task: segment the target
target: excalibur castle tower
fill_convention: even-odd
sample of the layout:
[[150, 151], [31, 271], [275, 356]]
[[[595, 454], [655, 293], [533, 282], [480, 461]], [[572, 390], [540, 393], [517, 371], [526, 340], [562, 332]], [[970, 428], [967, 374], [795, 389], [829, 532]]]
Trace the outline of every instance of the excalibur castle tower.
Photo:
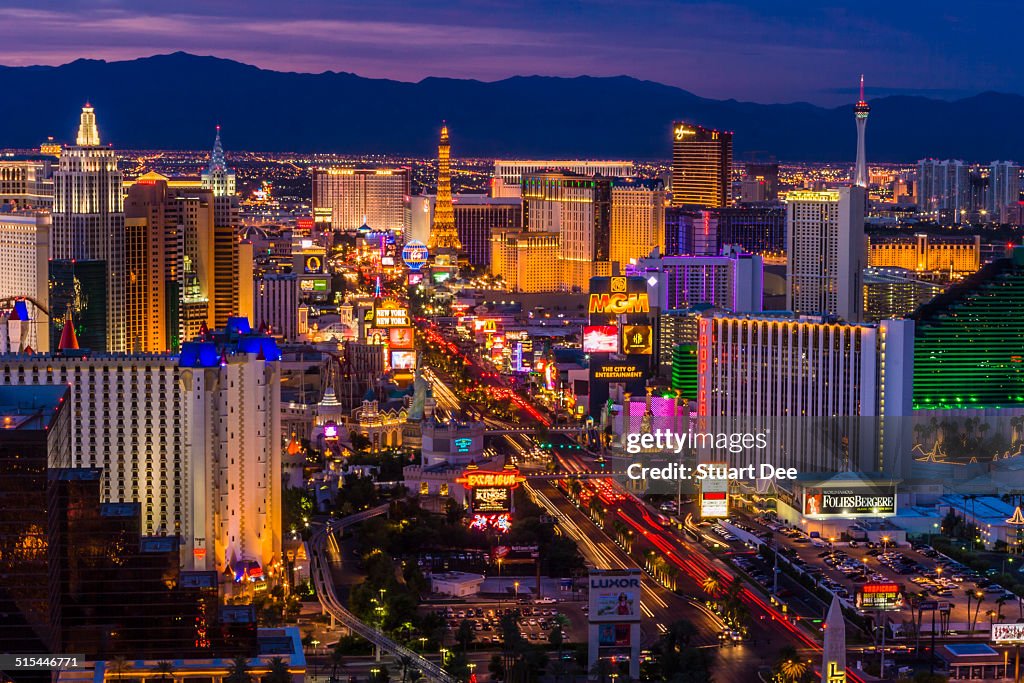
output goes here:
[[870, 112], [870, 107], [864, 98], [864, 78], [861, 74], [860, 83], [860, 98], [854, 108], [858, 140], [854, 184], [860, 187], [868, 187], [869, 181], [865, 148], [865, 132], [867, 120]]
[[101, 147], [94, 109], [88, 102], [82, 109], [75, 147], [68, 147], [61, 155], [58, 169], [54, 174], [54, 198], [51, 241], [52, 257], [55, 262], [102, 261], [105, 269], [106, 297], [106, 351], [121, 352], [128, 350], [125, 318], [125, 228], [121, 174], [113, 149]]
[[447, 126], [443, 124], [438, 151], [437, 189], [433, 223], [428, 240], [428, 249], [434, 256], [434, 264], [441, 269], [448, 269], [453, 276], [458, 262], [458, 253], [462, 247], [455, 224], [451, 187], [450, 158], [450, 144]]

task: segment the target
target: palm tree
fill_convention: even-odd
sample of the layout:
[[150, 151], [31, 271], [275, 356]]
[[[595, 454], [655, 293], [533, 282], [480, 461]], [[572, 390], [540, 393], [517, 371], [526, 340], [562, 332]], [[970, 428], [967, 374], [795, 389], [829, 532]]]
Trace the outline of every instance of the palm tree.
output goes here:
[[119, 656], [110, 661], [110, 669], [112, 673], [116, 674], [118, 681], [121, 681], [125, 672], [130, 666], [124, 656]]
[[331, 664], [331, 679], [339, 679], [339, 671], [344, 669], [344, 655], [341, 643], [340, 641], [335, 646], [331, 654], [330, 660]]
[[251, 683], [252, 679], [248, 659], [244, 657], [237, 657], [232, 660], [232, 664], [229, 668], [228, 676], [224, 678], [225, 683]]
[[779, 652], [779, 660], [777, 664], [777, 670], [779, 679], [788, 683], [796, 683], [802, 680], [806, 675], [808, 671], [808, 665], [806, 661], [801, 658], [793, 646], [788, 646], [782, 648]]
[[460, 624], [455, 638], [465, 653], [469, 647], [473, 642], [474, 638], [474, 633], [472, 625], [468, 619], [464, 619]]
[[169, 661], [161, 661], [156, 664], [155, 670], [159, 675], [157, 678], [158, 681], [164, 682], [169, 680], [173, 682], [175, 670], [173, 663]]
[[292, 683], [292, 677], [287, 664], [282, 657], [273, 657], [270, 661], [267, 674], [263, 676], [262, 683]]
[[402, 655], [397, 658], [396, 663], [402, 668], [402, 683], [406, 683], [409, 671], [412, 664], [412, 660], [410, 656], [406, 655]]
[[971, 627], [970, 632], [974, 632], [980, 611], [980, 608], [984, 599], [985, 594], [979, 590], [975, 595], [976, 601], [976, 607], [974, 617], [971, 623]]
[[782, 680], [795, 683], [802, 680], [806, 674], [808, 669], [807, 663], [799, 658], [782, 660], [779, 665], [779, 674]]
[[721, 588], [721, 579], [719, 574], [712, 570], [704, 579], [702, 583], [702, 588], [706, 594], [713, 598], [715, 597]]

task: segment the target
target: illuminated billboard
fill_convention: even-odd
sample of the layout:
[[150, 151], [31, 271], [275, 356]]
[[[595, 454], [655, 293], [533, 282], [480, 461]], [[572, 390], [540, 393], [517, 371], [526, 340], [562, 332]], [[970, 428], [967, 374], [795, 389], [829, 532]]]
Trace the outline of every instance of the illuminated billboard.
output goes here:
[[329, 421], [324, 424], [323, 433], [325, 440], [332, 441], [337, 441], [339, 438], [339, 426], [333, 421]]
[[857, 588], [855, 603], [857, 608], [867, 611], [888, 611], [901, 609], [904, 603], [902, 588], [898, 583], [866, 583]]
[[424, 279], [423, 273], [415, 272], [410, 272], [408, 276], [407, 282], [408, 286], [413, 286], [418, 285], [422, 283]]
[[368, 344], [375, 345], [383, 345], [389, 341], [389, 332], [387, 329], [375, 328], [369, 328], [366, 332], [366, 339]]
[[1024, 624], [1016, 623], [995, 623], [991, 625], [991, 642], [998, 644], [1024, 644]]
[[892, 515], [896, 515], [896, 486], [859, 486], [841, 485], [810, 487], [804, 489], [803, 500], [803, 515], [811, 517], [846, 517]]
[[648, 325], [625, 325], [623, 328], [622, 341], [622, 353], [629, 355], [648, 355], [652, 354], [653, 348], [653, 338], [652, 327]]
[[470, 506], [473, 511], [479, 513], [490, 513], [511, 512], [511, 506], [512, 498], [511, 489], [507, 487], [476, 487], [472, 489]]
[[583, 353], [618, 353], [618, 327], [611, 325], [599, 325], [595, 326], [585, 326], [583, 329]]
[[307, 274], [318, 274], [324, 272], [324, 264], [322, 255], [307, 254], [304, 258], [304, 272]]
[[598, 644], [603, 647], [627, 647], [631, 645], [631, 641], [630, 634], [631, 630], [628, 624], [620, 624], [608, 623], [599, 625], [598, 634]]
[[[717, 518], [723, 518], [728, 517], [729, 501], [728, 480], [724, 478], [705, 478], [700, 481], [700, 515], [702, 519]], [[708, 468], [727, 468], [729, 463], [710, 463]]]
[[299, 287], [301, 292], [318, 292], [325, 293], [329, 290], [327, 278], [304, 278], [299, 280]]
[[395, 350], [391, 352], [391, 367], [395, 370], [414, 370], [416, 367], [416, 351]]
[[472, 516], [469, 522], [469, 528], [474, 530], [481, 531], [493, 530], [499, 533], [506, 533], [510, 530], [512, 521], [511, 514], [505, 513], [479, 513]]
[[386, 300], [378, 306], [374, 308], [374, 327], [406, 327], [410, 326], [410, 322], [408, 308], [393, 300]]
[[648, 295], [644, 293], [630, 293], [628, 294], [591, 294], [588, 306], [588, 312], [592, 314], [611, 314], [616, 315], [623, 314], [650, 313]]
[[417, 271], [421, 269], [429, 260], [429, 253], [427, 247], [423, 242], [412, 240], [405, 245], [401, 253], [401, 257], [410, 270]]
[[641, 594], [641, 574], [639, 570], [627, 570], [623, 571], [595, 572], [589, 575], [589, 622], [639, 622], [641, 618], [640, 606]]
[[414, 339], [413, 328], [409, 327], [394, 327], [389, 329], [389, 344], [392, 349], [410, 349], [414, 348]]
[[633, 277], [614, 276], [590, 278], [589, 289], [588, 311], [591, 323], [612, 322], [619, 316], [625, 315], [627, 322], [640, 324], [644, 322], [650, 312], [650, 306], [646, 280], [641, 277]]
[[618, 381], [639, 380], [644, 378], [647, 373], [646, 365], [634, 362], [595, 362], [591, 361], [591, 379], [595, 381]]

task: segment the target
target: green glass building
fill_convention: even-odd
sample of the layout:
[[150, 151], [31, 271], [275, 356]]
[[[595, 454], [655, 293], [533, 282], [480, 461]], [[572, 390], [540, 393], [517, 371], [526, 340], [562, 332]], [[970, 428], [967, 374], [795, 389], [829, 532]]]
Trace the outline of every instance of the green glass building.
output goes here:
[[680, 391], [682, 397], [692, 400], [697, 400], [698, 382], [697, 344], [679, 344], [673, 347], [672, 356], [672, 364], [671, 385], [672, 389]]
[[1013, 248], [1011, 256], [991, 263], [914, 312], [915, 330], [913, 405], [916, 410], [1003, 408], [1024, 406], [1024, 245]]

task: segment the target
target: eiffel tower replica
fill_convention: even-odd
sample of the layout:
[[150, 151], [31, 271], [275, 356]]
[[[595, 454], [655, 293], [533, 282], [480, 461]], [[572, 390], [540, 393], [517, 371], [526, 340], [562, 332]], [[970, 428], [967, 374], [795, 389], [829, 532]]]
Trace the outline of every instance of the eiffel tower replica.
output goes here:
[[435, 283], [454, 277], [458, 274], [458, 255], [462, 247], [455, 224], [451, 185], [450, 154], [450, 144], [447, 126], [443, 124], [438, 149], [438, 163], [437, 188], [433, 222], [427, 245], [428, 251], [433, 257], [431, 269]]

